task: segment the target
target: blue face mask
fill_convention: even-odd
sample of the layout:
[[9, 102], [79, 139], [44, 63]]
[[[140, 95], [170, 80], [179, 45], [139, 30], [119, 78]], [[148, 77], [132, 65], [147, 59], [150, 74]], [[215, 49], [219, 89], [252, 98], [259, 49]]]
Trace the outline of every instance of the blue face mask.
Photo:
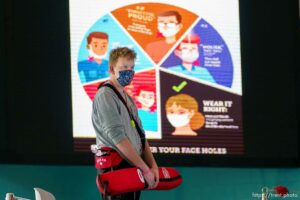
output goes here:
[[121, 70], [123, 71], [119, 71], [119, 78], [118, 76], [117, 80], [121, 86], [124, 86], [122, 87], [129, 85], [131, 82], [134, 76], [134, 72], [135, 74], [134, 70]]

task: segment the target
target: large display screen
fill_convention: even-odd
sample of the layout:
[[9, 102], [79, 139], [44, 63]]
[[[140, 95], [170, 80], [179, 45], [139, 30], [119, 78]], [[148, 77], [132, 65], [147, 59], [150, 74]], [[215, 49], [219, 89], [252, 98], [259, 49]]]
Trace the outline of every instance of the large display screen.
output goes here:
[[125, 46], [133, 49], [137, 54], [135, 65], [135, 75], [131, 84], [125, 88], [128, 93], [134, 100], [137, 106], [140, 119], [153, 153], [163, 155], [167, 154], [188, 155], [244, 155], [243, 123], [242, 118], [242, 93], [239, 16], [239, 5], [238, 0], [175, 0], [145, 1], [123, 0], [106, 1], [102, 0], [69, 0], [70, 12], [71, 66], [73, 123], [74, 151], [90, 151], [90, 145], [95, 143], [96, 135], [91, 121], [92, 105], [99, 84], [109, 79], [108, 64], [109, 51], [115, 48]]

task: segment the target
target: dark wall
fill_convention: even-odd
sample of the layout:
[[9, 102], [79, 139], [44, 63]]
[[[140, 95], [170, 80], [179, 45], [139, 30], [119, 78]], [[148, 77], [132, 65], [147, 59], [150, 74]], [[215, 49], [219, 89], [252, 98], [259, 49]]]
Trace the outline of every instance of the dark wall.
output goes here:
[[4, 46], [4, 16], [2, 13], [4, 12], [3, 3], [4, 2], [0, 1], [0, 14], [1, 12], [0, 19], [0, 69], [1, 73], [0, 74], [0, 137], [3, 136], [3, 139], [0, 140], [0, 151], [5, 151], [7, 146], [6, 144], [7, 140], [4, 137], [5, 132], [6, 134], [5, 127], [6, 122], [5, 113], [5, 85], [4, 87], [5, 81], [5, 72], [4, 74], [5, 67], [5, 63], [4, 59], [5, 55]]
[[[18, 159], [22, 162], [37, 162], [46, 155], [54, 160], [58, 159], [64, 162], [67, 155], [72, 155], [71, 84], [70, 65], [69, 23], [68, 2], [60, 0], [29, 1], [1, 0], [3, 13], [0, 17], [1, 36], [0, 111], [1, 149], [9, 145], [9, 152], [19, 155]], [[297, 29], [298, 21], [298, 0], [263, 1], [259, 0], [240, 0], [240, 6], [241, 38], [242, 60], [244, 119], [245, 139], [247, 158], [260, 158], [262, 162], [270, 160], [278, 162], [278, 158], [298, 157], [298, 137], [296, 117], [296, 109], [299, 109], [299, 61]]]
[[295, 0], [286, 1], [282, 0], [272, 1], [256, 1], [240, 1], [241, 30], [243, 85], [244, 119], [245, 137], [248, 155], [252, 157], [258, 155], [265, 157], [272, 155], [277, 158], [284, 157], [288, 155], [292, 157], [297, 156], [297, 145], [298, 141], [296, 128], [296, 107], [295, 94], [299, 92], [299, 87], [296, 88], [296, 84], [295, 80], [297, 75], [299, 66], [299, 54], [297, 50], [298, 46], [297, 28], [298, 20], [298, 2]]
[[71, 108], [71, 84], [69, 48], [68, 5], [68, 1], [19, 1], [13, 0], [11, 1], [5, 1], [5, 15], [6, 19], [5, 26], [6, 60], [7, 64], [5, 67], [6, 74], [0, 74], [6, 78], [6, 103], [7, 113], [8, 139], [10, 143], [10, 151], [19, 154], [26, 154], [20, 157], [25, 160], [28, 158], [27, 154], [55, 154], [72, 153]]

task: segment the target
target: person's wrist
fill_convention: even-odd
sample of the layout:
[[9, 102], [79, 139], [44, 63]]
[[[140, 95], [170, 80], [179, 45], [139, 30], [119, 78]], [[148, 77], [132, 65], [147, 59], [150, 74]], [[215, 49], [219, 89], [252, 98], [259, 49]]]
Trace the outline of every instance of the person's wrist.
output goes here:
[[140, 170], [142, 170], [142, 174], [145, 175], [151, 172], [150, 168], [149, 167], [145, 167]]
[[152, 171], [149, 169], [146, 171], [141, 172], [144, 174], [142, 175], [146, 175], [150, 173]]

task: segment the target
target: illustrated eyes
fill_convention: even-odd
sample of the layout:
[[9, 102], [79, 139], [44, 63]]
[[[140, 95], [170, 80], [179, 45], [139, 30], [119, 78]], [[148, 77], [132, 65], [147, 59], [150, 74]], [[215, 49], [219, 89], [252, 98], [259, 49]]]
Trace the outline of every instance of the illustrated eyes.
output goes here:
[[186, 112], [182, 110], [181, 111], [180, 109], [179, 114], [185, 114]]
[[173, 114], [175, 112], [172, 110], [168, 110], [169, 113]]
[[175, 27], [177, 23], [173, 22], [166, 23], [162, 22], [158, 22], [158, 26], [162, 28], [166, 26], [170, 28], [171, 28]]
[[195, 48], [190, 49], [186, 48], [181, 48], [181, 51], [186, 53], [193, 52], [197, 52], [197, 49]]

